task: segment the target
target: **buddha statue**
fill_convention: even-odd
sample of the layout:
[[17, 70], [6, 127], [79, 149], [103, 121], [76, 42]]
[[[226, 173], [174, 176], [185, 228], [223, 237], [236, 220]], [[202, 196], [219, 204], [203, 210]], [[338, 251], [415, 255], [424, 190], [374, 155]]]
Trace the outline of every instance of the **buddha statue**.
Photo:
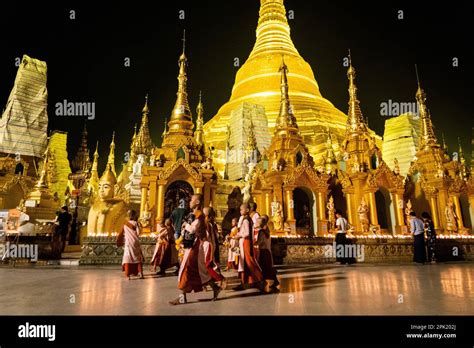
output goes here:
[[458, 231], [458, 218], [455, 211], [454, 204], [452, 198], [449, 198], [448, 204], [447, 204], [445, 208], [446, 226], [446, 231], [449, 233], [457, 233]]
[[366, 234], [369, 230], [370, 225], [369, 220], [368, 213], [369, 215], [369, 208], [364, 199], [362, 197], [362, 199], [357, 211], [358, 211], [359, 219], [362, 228], [362, 232]]
[[106, 233], [109, 235], [120, 232], [121, 229], [126, 218], [127, 206], [123, 200], [114, 198], [114, 189], [117, 181], [115, 176], [108, 166], [99, 181], [98, 196], [91, 208], [88, 217], [88, 235], [90, 236], [99, 233]]

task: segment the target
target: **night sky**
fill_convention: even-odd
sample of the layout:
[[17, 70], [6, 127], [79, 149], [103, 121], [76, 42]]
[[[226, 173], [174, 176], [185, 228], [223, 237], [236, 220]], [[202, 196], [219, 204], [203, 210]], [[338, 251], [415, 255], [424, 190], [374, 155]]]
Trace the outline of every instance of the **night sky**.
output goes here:
[[[96, 118], [88, 123], [91, 154], [96, 140], [100, 141], [101, 169], [105, 166], [112, 130], [116, 130], [116, 158], [117, 170], [124, 152], [128, 152], [134, 124], [139, 123], [145, 94], [150, 93], [150, 129], [154, 142], [160, 144], [164, 118], [169, 116], [174, 105], [177, 88], [178, 60], [182, 43], [182, 30], [186, 29], [187, 42], [189, 99], [194, 115], [200, 89], [203, 93], [206, 121], [229, 99], [237, 68], [232, 65], [236, 56], [244, 63], [254, 45], [259, 6], [259, 0], [238, 0], [232, 1], [202, 0], [198, 1], [160, 1], [102, 5], [98, 1], [89, 5], [79, 2], [54, 3], [46, 7], [19, 2], [1, 3], [0, 107], [5, 105], [16, 75], [15, 58], [25, 54], [48, 63], [49, 130], [57, 129], [69, 132], [68, 151], [71, 159], [76, 152], [85, 118], [55, 116], [55, 104], [64, 100], [75, 102], [95, 102]], [[474, 67], [471, 35], [473, 5], [456, 2], [444, 2], [439, 5], [429, 1], [391, 2], [319, 1], [285, 0], [286, 9], [294, 11], [295, 18], [289, 21], [293, 40], [302, 57], [312, 66], [322, 94], [343, 112], [347, 112], [348, 84], [343, 59], [350, 47], [357, 72], [358, 94], [364, 116], [369, 118], [370, 127], [382, 136], [386, 117], [380, 116], [380, 104], [390, 99], [401, 102], [415, 102], [416, 80], [414, 65], [418, 64], [422, 84], [428, 96], [428, 103], [438, 138], [444, 132], [451, 152], [457, 150], [457, 136], [461, 137], [465, 152], [470, 159], [472, 130], [473, 71]], [[404, 10], [404, 20], [397, 20], [398, 10]], [[178, 18], [179, 10], [185, 10], [185, 21]], [[76, 20], [69, 19], [70, 10], [76, 10]], [[459, 58], [459, 67], [452, 67], [453, 57]], [[131, 67], [124, 67], [125, 57], [130, 57]]]

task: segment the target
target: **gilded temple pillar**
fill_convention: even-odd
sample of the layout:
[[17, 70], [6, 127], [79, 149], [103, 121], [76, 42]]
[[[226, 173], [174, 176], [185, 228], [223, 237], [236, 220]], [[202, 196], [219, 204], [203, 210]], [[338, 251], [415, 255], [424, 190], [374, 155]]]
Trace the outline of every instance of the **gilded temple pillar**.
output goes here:
[[286, 221], [290, 227], [291, 229], [291, 233], [294, 234], [296, 233], [296, 225], [294, 215], [294, 206], [293, 193], [294, 187], [290, 186], [285, 186], [284, 191], [285, 189], [285, 193], [284, 200], [285, 198], [286, 216]]
[[320, 221], [326, 220], [326, 196], [327, 196], [326, 192], [317, 192], [318, 203], [317, 208], [317, 216]]
[[317, 219], [317, 230], [313, 232], [317, 236], [322, 236], [327, 233], [328, 233], [328, 223], [326, 217], [326, 204], [327, 192], [323, 191], [318, 191], [317, 194], [317, 203], [316, 207]]
[[158, 184], [157, 196], [156, 213], [156, 217], [159, 221], [160, 220], [164, 217], [164, 204], [165, 188], [166, 182], [161, 182], [161, 180]]
[[272, 197], [272, 191], [270, 190], [265, 190], [264, 193], [264, 208], [265, 214], [271, 217], [271, 213], [272, 213], [271, 209]]
[[459, 197], [459, 194], [456, 194], [451, 196], [454, 204], [456, 214], [458, 218], [457, 221], [459, 231], [460, 230], [464, 228], [462, 214]]
[[157, 193], [158, 195], [157, 188], [157, 182], [155, 181], [150, 181], [149, 188], [149, 209], [154, 211], [153, 218], [152, 216], [152, 221], [153, 225], [155, 225], [155, 221], [153, 220], [158, 216], [156, 215], [157, 209]]
[[215, 209], [217, 206], [217, 200], [216, 195], [217, 185], [215, 184], [211, 184], [210, 187], [210, 192], [211, 190], [210, 197], [210, 202], [212, 202], [212, 205]]
[[353, 218], [353, 213], [352, 194], [348, 192], [345, 192], [347, 208], [347, 218], [349, 223], [353, 225], [356, 223]]
[[391, 196], [393, 204], [395, 219], [395, 225], [394, 234], [399, 234], [404, 232], [405, 223], [402, 197], [403, 193], [393, 192], [391, 192]]
[[429, 203], [431, 211], [432, 218], [435, 230], [438, 230], [440, 227], [440, 222], [438, 206], [437, 198], [435, 195], [431, 195], [428, 199], [429, 199]]
[[378, 223], [377, 209], [375, 196], [375, 192], [373, 191], [367, 193], [368, 202], [369, 206], [370, 216], [370, 221], [372, 225], [376, 226], [380, 225]]
[[474, 227], [472, 224], [474, 221], [474, 193], [470, 193], [468, 196], [469, 206], [469, 212], [471, 219], [471, 233], [474, 234]]
[[148, 187], [147, 185], [141, 187], [141, 192], [140, 209], [140, 215], [141, 217], [143, 212], [144, 212], [146, 204], [148, 197]]

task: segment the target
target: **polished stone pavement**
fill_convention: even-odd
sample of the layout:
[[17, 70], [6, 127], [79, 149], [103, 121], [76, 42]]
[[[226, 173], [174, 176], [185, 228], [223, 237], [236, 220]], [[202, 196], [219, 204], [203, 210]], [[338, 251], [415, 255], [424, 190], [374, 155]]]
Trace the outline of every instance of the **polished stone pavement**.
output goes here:
[[177, 296], [177, 277], [170, 274], [164, 277], [148, 274], [144, 280], [129, 280], [120, 273], [120, 266], [116, 267], [0, 267], [0, 315], [297, 315], [474, 315], [474, 263], [448, 263], [433, 265], [416, 265], [412, 264], [392, 265], [373, 265], [363, 264], [344, 266], [330, 264], [304, 265], [289, 265], [278, 267], [281, 281], [281, 292], [260, 296], [255, 288], [238, 292], [231, 289], [238, 282], [235, 273], [225, 272], [229, 279], [227, 290], [223, 291], [215, 303], [208, 300], [213, 296], [211, 291], [188, 295], [189, 304], [172, 306], [167, 303]]

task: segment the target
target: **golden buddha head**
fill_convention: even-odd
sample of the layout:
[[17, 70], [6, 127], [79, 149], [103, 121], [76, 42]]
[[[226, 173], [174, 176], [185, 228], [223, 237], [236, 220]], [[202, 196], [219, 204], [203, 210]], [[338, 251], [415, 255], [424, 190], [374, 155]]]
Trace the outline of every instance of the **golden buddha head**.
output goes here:
[[106, 200], [114, 198], [114, 188], [117, 181], [115, 176], [108, 166], [100, 179], [99, 184], [99, 188], [98, 192], [100, 200]]

